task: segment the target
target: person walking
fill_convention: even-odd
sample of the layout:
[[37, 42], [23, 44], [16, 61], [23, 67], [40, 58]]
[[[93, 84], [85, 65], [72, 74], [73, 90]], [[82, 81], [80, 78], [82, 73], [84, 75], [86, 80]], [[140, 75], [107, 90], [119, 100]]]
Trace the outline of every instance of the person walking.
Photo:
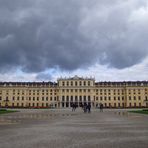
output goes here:
[[75, 110], [75, 105], [76, 104], [72, 103], [72, 112], [76, 111]]
[[85, 102], [83, 108], [85, 114], [87, 111], [87, 104]]
[[100, 112], [103, 112], [103, 105], [104, 104], [100, 103]]
[[92, 104], [88, 103], [87, 108], [87, 112], [90, 113], [91, 111], [91, 105]]

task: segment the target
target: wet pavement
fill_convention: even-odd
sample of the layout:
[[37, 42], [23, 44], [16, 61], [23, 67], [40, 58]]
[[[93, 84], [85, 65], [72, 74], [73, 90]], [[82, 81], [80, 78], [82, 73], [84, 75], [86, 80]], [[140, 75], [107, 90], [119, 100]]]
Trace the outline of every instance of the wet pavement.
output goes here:
[[36, 148], [148, 148], [148, 115], [137, 114], [133, 113], [128, 113], [127, 110], [104, 110], [104, 112], [99, 112], [99, 110], [94, 110], [90, 113], [83, 113], [81, 109], [76, 110], [76, 112], [71, 112], [71, 110], [66, 109], [64, 110], [19, 110], [20, 112], [13, 113], [2, 115], [0, 115], [0, 148]]

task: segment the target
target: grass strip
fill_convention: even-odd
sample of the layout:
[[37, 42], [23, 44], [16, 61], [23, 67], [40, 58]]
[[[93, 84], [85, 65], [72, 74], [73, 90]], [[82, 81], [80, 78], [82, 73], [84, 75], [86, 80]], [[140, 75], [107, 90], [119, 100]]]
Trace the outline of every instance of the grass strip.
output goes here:
[[147, 114], [148, 116], [148, 110], [131, 110], [133, 111], [128, 111], [134, 113]]
[[17, 112], [19, 111], [13, 110], [0, 109], [0, 116], [1, 114], [12, 113]]

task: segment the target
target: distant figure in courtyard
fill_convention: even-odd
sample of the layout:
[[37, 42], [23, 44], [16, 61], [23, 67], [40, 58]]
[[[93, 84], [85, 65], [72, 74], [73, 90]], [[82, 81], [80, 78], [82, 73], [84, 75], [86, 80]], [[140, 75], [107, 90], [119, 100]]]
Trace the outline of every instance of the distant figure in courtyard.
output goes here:
[[90, 113], [91, 111], [91, 105], [92, 104], [88, 103], [87, 108], [87, 112]]
[[82, 103], [81, 105], [82, 111], [84, 106]]
[[73, 113], [76, 109], [76, 104], [74, 103], [72, 103], [72, 111]]
[[103, 105], [104, 104], [100, 103], [100, 112], [103, 112]]
[[85, 102], [83, 108], [85, 114], [87, 111], [87, 104]]

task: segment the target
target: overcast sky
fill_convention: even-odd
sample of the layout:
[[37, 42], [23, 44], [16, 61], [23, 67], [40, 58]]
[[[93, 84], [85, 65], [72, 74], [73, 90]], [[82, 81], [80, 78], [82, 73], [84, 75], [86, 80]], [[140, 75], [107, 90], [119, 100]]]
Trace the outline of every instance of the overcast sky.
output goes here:
[[12, 0], [0, 0], [0, 81], [54, 81], [59, 77], [72, 76], [77, 75], [86, 77], [92, 76], [96, 78], [97, 81], [114, 81], [137, 80], [148, 80], [148, 0]]

